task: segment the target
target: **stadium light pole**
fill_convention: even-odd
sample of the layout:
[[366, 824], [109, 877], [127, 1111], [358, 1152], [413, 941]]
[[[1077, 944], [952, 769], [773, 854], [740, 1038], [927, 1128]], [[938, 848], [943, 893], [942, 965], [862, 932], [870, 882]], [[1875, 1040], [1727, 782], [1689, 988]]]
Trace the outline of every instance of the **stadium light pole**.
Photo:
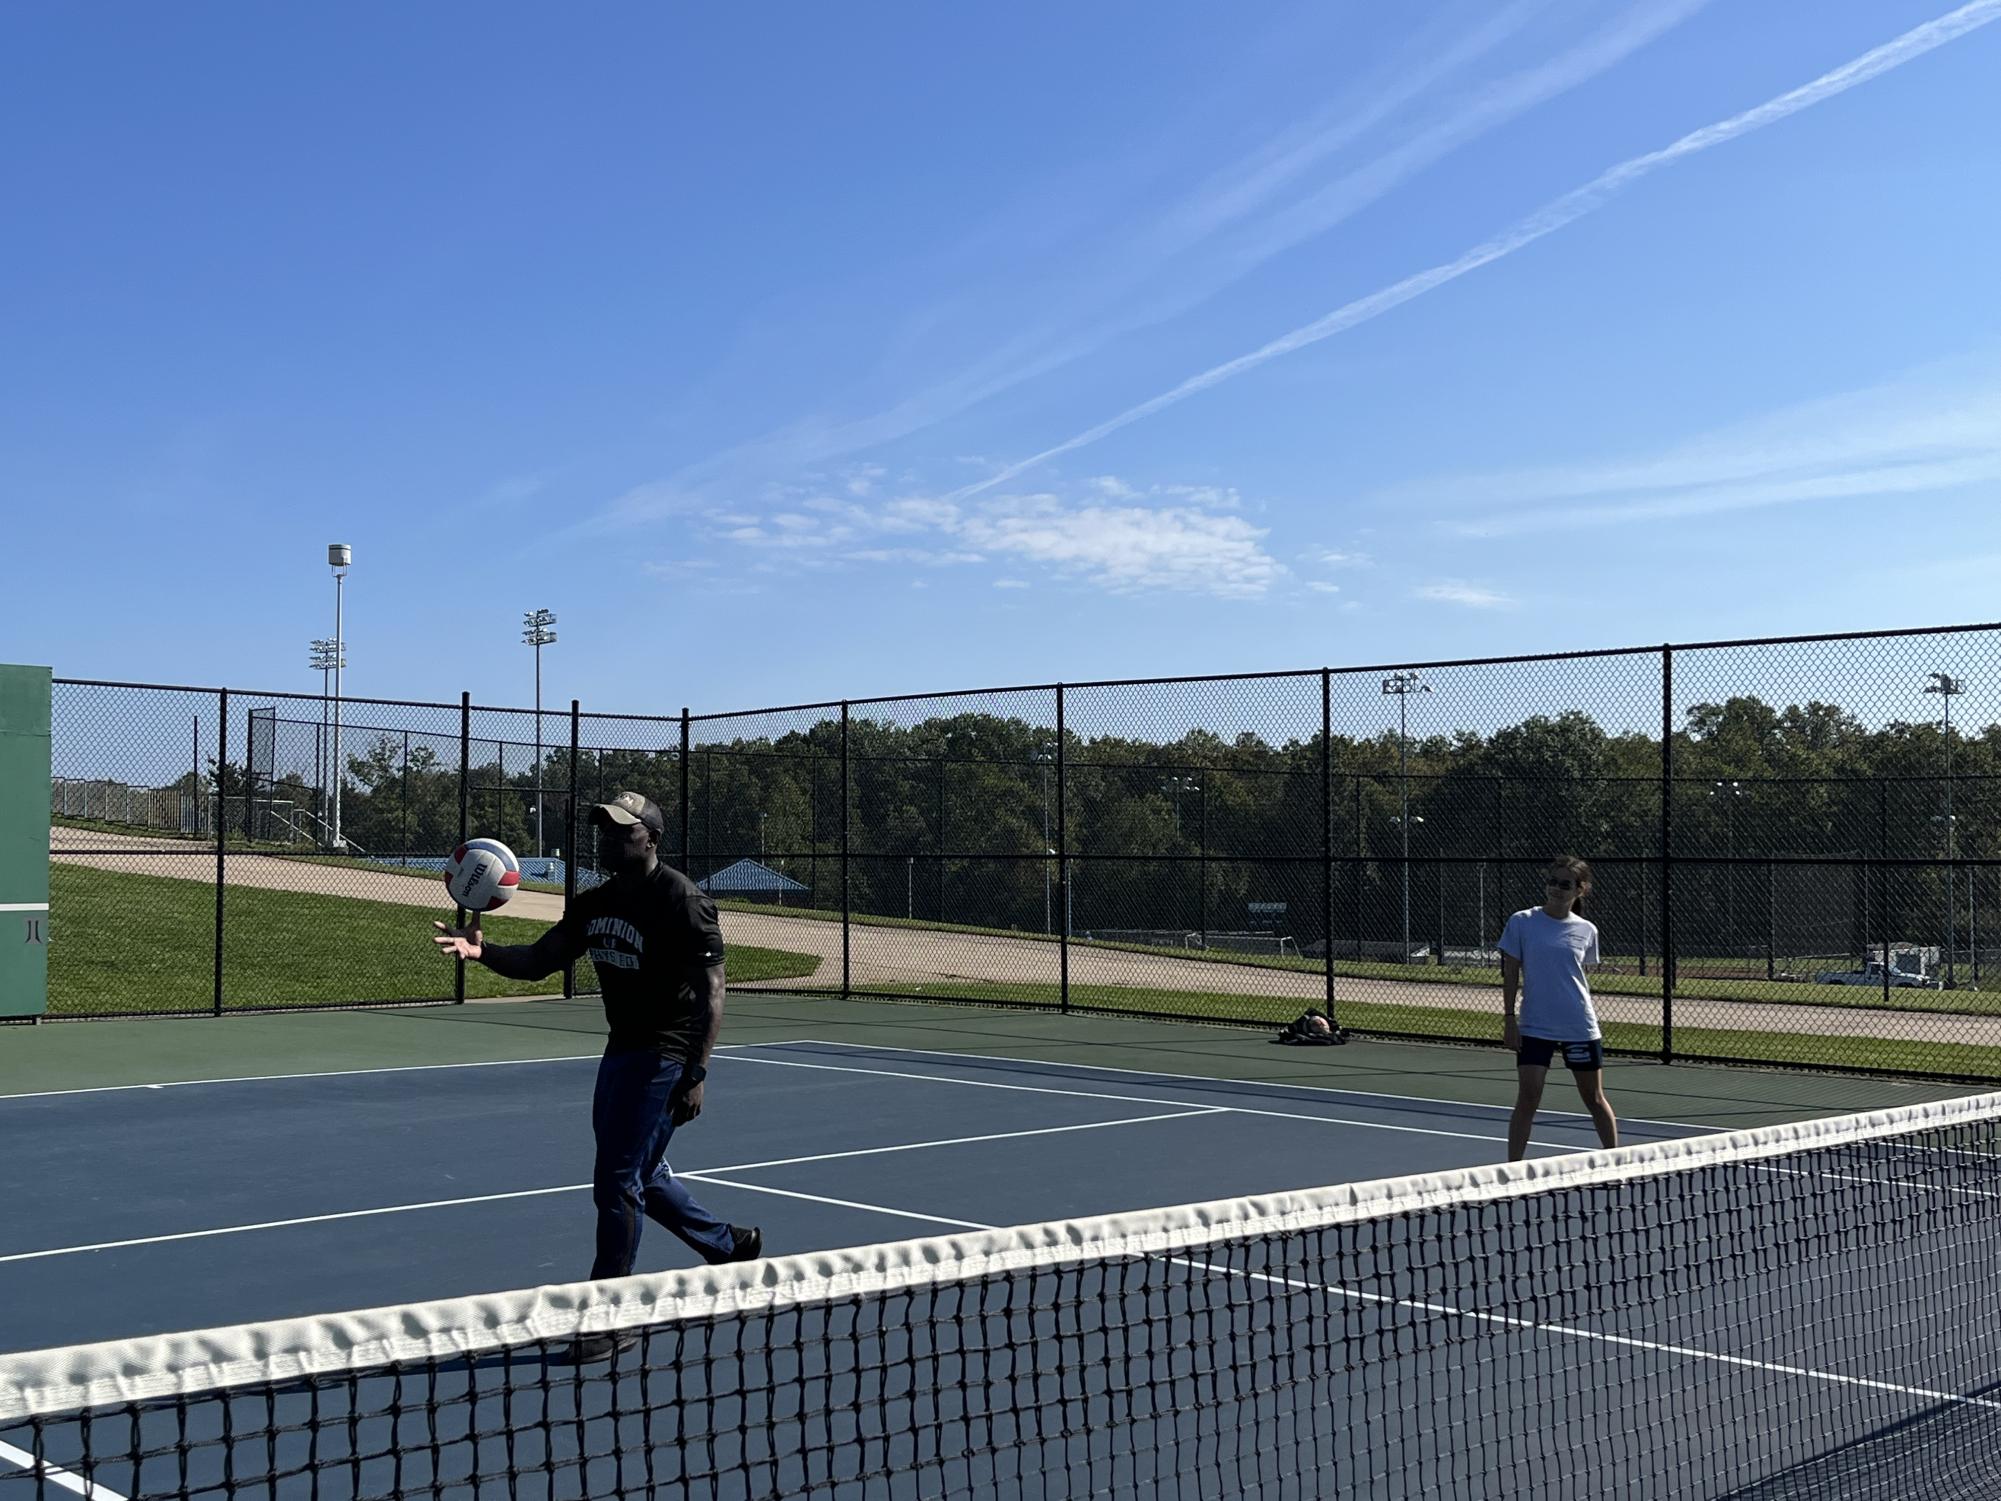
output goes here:
[[550, 627], [556, 623], [556, 614], [544, 608], [524, 613], [523, 641], [535, 649], [536, 812], [536, 853], [538, 858], [544, 854], [543, 829], [543, 755], [541, 729], [542, 695], [541, 651], [544, 646], [556, 642], [557, 635]]
[[1954, 949], [1956, 941], [1955, 874], [1951, 861], [1954, 857], [1954, 819], [1952, 789], [1950, 724], [1950, 699], [1965, 692], [1965, 680], [1942, 672], [1932, 672], [1928, 677], [1924, 693], [1940, 695], [1942, 702], [1942, 729], [1944, 776], [1944, 814], [1933, 821], [1943, 822], [1944, 830], [1947, 886], [1946, 911], [1946, 988], [1956, 988]]
[[339, 656], [335, 642], [330, 639], [315, 639], [309, 643], [309, 669], [322, 672], [322, 717], [319, 742], [316, 752], [317, 787], [322, 803], [315, 815], [320, 821], [323, 836], [326, 828], [328, 789], [326, 775], [330, 685], [330, 678]]
[[334, 647], [331, 754], [330, 774], [332, 822], [331, 847], [337, 851], [345, 848], [342, 826], [341, 719], [344, 659], [344, 582], [352, 563], [352, 548], [346, 544], [329, 544], [327, 550], [327, 558], [336, 586], [336, 611]]
[[1423, 681], [1414, 669], [1391, 674], [1380, 681], [1383, 695], [1397, 697], [1399, 704], [1400, 827], [1402, 844], [1402, 963], [1410, 963], [1410, 899], [1409, 834], [1410, 820], [1408, 800], [1407, 741], [1408, 736], [1407, 713], [1408, 697], [1414, 693], [1431, 693], [1431, 686]]

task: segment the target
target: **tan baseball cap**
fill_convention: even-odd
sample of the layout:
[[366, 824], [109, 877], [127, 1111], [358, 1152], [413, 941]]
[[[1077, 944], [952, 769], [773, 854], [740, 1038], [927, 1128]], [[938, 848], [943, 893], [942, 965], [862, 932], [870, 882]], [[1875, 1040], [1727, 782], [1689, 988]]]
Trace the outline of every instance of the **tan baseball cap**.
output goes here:
[[656, 803], [638, 792], [622, 791], [609, 801], [592, 806], [591, 815], [594, 820], [601, 817], [614, 823], [624, 825], [643, 824], [653, 832], [657, 839], [665, 839], [665, 816]]

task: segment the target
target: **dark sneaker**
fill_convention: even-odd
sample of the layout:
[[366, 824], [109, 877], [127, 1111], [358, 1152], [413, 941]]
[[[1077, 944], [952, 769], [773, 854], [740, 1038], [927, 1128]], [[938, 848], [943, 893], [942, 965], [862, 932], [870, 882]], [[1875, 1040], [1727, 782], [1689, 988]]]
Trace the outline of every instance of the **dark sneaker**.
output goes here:
[[733, 1248], [730, 1254], [722, 1260], [726, 1263], [733, 1263], [754, 1261], [761, 1257], [763, 1244], [761, 1228], [756, 1227], [731, 1226]]
[[571, 1362], [580, 1365], [602, 1362], [621, 1352], [635, 1348], [642, 1342], [639, 1331], [624, 1330], [613, 1332], [581, 1335], [571, 1345]]

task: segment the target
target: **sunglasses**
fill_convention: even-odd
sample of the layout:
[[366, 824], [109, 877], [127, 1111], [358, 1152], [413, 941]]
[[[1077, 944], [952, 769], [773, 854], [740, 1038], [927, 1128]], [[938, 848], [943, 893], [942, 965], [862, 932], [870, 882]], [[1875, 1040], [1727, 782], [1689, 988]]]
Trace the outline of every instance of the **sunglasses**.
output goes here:
[[1546, 887], [1550, 888], [1567, 890], [1572, 888], [1575, 883], [1569, 878], [1550, 878], [1546, 880]]

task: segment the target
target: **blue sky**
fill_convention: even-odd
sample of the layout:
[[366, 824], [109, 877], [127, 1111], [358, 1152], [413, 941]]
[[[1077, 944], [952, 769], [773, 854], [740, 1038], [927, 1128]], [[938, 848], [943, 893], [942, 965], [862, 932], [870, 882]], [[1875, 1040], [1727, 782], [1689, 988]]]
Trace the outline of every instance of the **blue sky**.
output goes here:
[[0, 187], [9, 211], [0, 299], [0, 487], [8, 511], [3, 656], [67, 674], [315, 691], [305, 643], [332, 630], [326, 542], [351, 542], [349, 691], [524, 703], [533, 689], [520, 612], [558, 611], [546, 696], [635, 711], [708, 709], [1014, 682], [1266, 669], [1992, 619], [2001, 540], [2001, 303], [1991, 295], [2001, 190], [2001, 3], [1484, 0], [1465, 4], [649, 6], [13, 7], [0, 22]]

